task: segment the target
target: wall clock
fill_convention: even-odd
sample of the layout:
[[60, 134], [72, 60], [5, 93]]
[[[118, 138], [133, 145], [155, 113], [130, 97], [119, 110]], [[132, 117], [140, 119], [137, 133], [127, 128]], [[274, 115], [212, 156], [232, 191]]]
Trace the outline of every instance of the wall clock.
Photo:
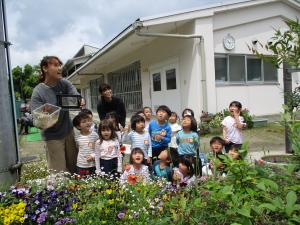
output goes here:
[[225, 49], [230, 50], [234, 49], [235, 47], [235, 41], [234, 37], [229, 34], [227, 34], [223, 39], [223, 44]]

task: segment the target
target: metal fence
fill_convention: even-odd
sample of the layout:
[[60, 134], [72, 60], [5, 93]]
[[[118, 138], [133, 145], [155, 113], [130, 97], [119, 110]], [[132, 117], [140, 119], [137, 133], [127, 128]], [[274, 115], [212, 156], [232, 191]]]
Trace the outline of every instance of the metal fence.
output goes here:
[[91, 102], [91, 106], [92, 110], [96, 111], [97, 109], [97, 103], [100, 97], [99, 92], [99, 85], [102, 83], [104, 83], [104, 75], [101, 75], [101, 77], [97, 79], [93, 80], [90, 81], [90, 88]]
[[107, 79], [109, 84], [112, 86], [113, 94], [115, 96], [120, 97], [123, 101], [125, 105], [127, 113], [133, 113], [142, 108], [142, 89], [141, 80], [140, 61], [131, 64], [119, 70], [108, 73]]

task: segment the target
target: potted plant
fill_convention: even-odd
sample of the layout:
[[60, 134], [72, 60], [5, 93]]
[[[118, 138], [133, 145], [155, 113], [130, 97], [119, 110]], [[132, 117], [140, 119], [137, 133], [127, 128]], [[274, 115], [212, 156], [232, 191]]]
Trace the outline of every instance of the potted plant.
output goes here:
[[208, 124], [209, 125], [209, 129], [210, 133], [217, 134], [221, 133], [222, 131], [222, 124], [221, 124], [224, 117], [222, 113], [216, 113], [213, 118]]

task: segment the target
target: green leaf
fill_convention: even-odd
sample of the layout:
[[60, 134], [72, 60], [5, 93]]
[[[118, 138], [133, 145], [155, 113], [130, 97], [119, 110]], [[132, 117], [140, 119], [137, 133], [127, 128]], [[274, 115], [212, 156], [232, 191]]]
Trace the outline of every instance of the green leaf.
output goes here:
[[260, 190], [266, 191], [266, 188], [264, 182], [261, 182], [257, 184], [257, 188], [262, 189]]
[[276, 210], [276, 206], [269, 203], [264, 203], [258, 206], [259, 209], [264, 209], [265, 208], [270, 210], [271, 211], [275, 211]]
[[251, 209], [249, 208], [241, 208], [243, 209], [238, 209], [237, 212], [238, 213], [241, 215], [242, 215], [248, 218], [251, 218], [250, 211], [251, 213]]
[[198, 208], [202, 207], [201, 206], [201, 198], [196, 198], [194, 201], [194, 206]]
[[278, 208], [281, 209], [283, 208], [283, 203], [281, 199], [282, 198], [277, 197], [276, 196], [274, 200], [272, 200], [272, 204]]
[[287, 203], [286, 206], [285, 211], [288, 216], [290, 216], [295, 209], [294, 206], [297, 200], [297, 197], [295, 192], [293, 191], [291, 191], [287, 194], [286, 199]]
[[225, 195], [230, 195], [234, 193], [232, 191], [233, 185], [228, 185], [224, 186], [221, 190], [221, 193]]
[[288, 164], [287, 171], [288, 174], [290, 175], [295, 171], [296, 165], [297, 164]]
[[180, 200], [179, 204], [180, 204], [181, 209], [185, 210], [186, 209], [187, 201], [183, 196]]
[[297, 196], [295, 192], [294, 191], [290, 191], [287, 195], [286, 198], [287, 204], [294, 205], [295, 204], [297, 200]]
[[278, 190], [278, 186], [274, 181], [267, 179], [263, 179], [264, 184], [270, 187], [273, 191], [277, 191]]

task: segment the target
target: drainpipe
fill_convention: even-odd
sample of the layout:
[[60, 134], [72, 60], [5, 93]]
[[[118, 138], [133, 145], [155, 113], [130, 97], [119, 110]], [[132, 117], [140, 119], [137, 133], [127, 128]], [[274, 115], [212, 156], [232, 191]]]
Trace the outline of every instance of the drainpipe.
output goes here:
[[132, 26], [135, 31], [136, 35], [146, 37], [157, 37], [176, 38], [188, 39], [195, 38], [199, 38], [200, 42], [200, 50], [199, 54], [201, 61], [201, 65], [202, 77], [201, 82], [203, 90], [203, 110], [207, 112], [207, 96], [206, 79], [206, 75], [205, 60], [204, 55], [205, 57], [204, 46], [204, 40], [202, 35], [196, 34], [178, 34], [162, 33], [142, 32], [141, 33], [141, 28], [143, 28], [143, 25], [141, 21], [136, 21]]

